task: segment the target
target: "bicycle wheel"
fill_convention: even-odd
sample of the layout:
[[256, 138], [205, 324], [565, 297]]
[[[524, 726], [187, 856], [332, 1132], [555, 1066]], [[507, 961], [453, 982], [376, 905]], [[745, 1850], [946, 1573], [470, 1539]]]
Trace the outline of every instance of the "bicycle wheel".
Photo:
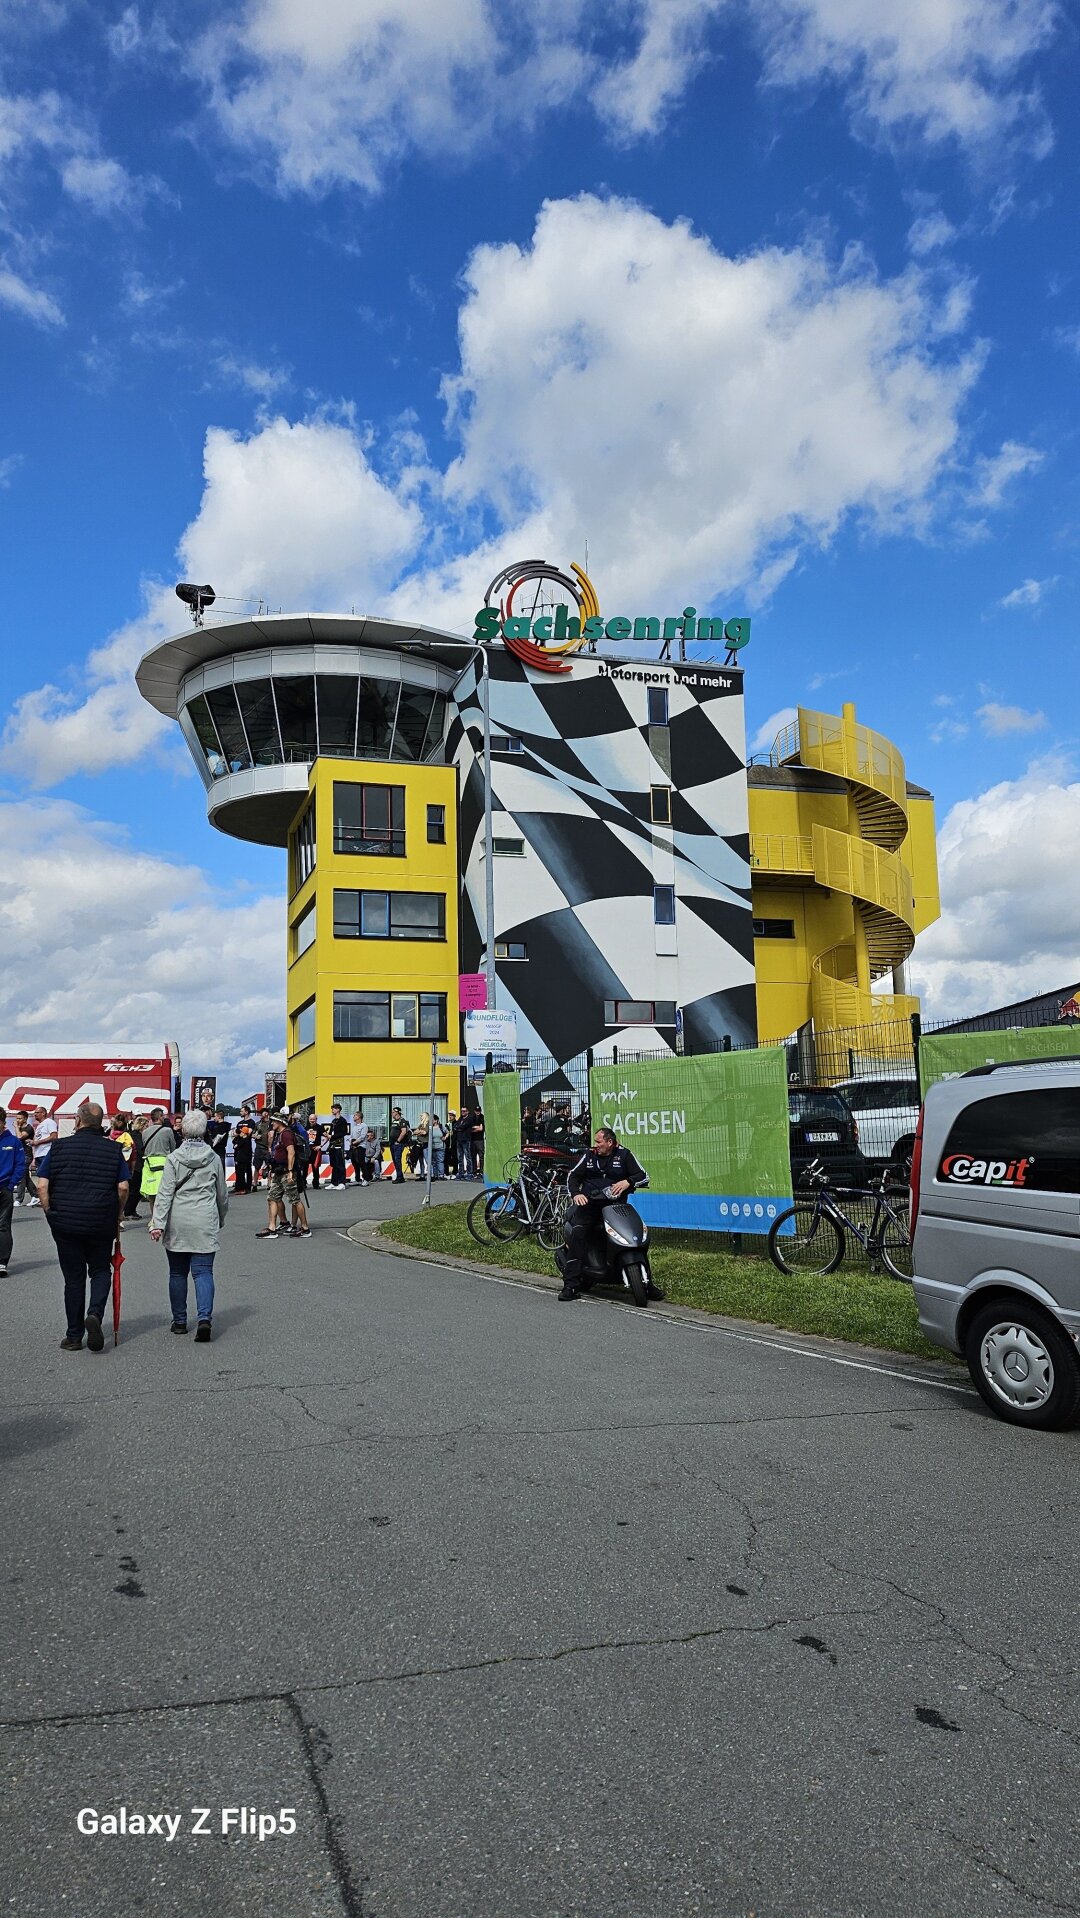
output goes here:
[[519, 1188], [513, 1185], [484, 1194], [487, 1201], [484, 1214], [484, 1223], [491, 1236], [499, 1241], [509, 1241], [517, 1238], [528, 1230], [529, 1220], [522, 1202]]
[[471, 1235], [478, 1244], [487, 1244], [495, 1235], [489, 1231], [486, 1215], [487, 1209], [493, 1195], [488, 1190], [481, 1190], [470, 1202], [466, 1215], [466, 1224]]
[[883, 1204], [883, 1222], [880, 1249], [883, 1262], [892, 1276], [902, 1281], [911, 1282], [913, 1275], [913, 1261], [907, 1220], [889, 1205]]
[[[835, 1270], [844, 1255], [844, 1235], [833, 1219], [818, 1210], [812, 1201], [798, 1201], [774, 1221], [768, 1234], [768, 1250], [773, 1263], [785, 1274], [826, 1275]], [[792, 1222], [793, 1230], [783, 1231], [788, 1222]]]
[[534, 1227], [538, 1242], [547, 1251], [554, 1252], [565, 1244], [564, 1229], [565, 1207], [545, 1202], [537, 1216]]

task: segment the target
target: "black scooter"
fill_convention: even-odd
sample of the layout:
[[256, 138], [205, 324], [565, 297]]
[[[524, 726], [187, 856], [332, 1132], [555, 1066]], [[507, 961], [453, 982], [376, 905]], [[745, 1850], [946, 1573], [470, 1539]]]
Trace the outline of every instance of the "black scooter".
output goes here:
[[[597, 1232], [588, 1239], [584, 1268], [578, 1282], [580, 1290], [588, 1290], [598, 1282], [621, 1283], [629, 1292], [635, 1306], [646, 1307], [650, 1297], [663, 1297], [653, 1283], [648, 1253], [649, 1229], [632, 1205], [620, 1199], [605, 1202], [602, 1213], [603, 1238]], [[568, 1244], [573, 1225], [573, 1207], [564, 1222], [564, 1236]], [[606, 1190], [601, 1196], [608, 1198]]]

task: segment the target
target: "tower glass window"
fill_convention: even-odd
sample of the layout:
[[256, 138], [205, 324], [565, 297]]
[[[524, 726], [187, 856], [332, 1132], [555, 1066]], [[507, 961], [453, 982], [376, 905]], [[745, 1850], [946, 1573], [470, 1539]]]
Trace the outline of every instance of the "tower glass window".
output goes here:
[[351, 677], [322, 674], [317, 679], [319, 746], [321, 754], [328, 756], [355, 757], [355, 748], [358, 681]]
[[314, 677], [310, 675], [276, 676], [274, 684], [284, 762], [309, 762], [316, 757], [318, 748]]
[[656, 726], [667, 726], [669, 722], [669, 695], [667, 687], [648, 687], [647, 692], [648, 714], [648, 724]]
[[671, 824], [671, 810], [671, 789], [666, 785], [650, 787], [650, 816], [653, 823]]
[[427, 839], [429, 843], [442, 844], [446, 843], [445, 805], [427, 805]]
[[669, 885], [660, 885], [653, 888], [654, 918], [655, 924], [669, 926], [675, 924], [675, 888]]
[[389, 758], [393, 742], [394, 724], [400, 686], [364, 677], [359, 684], [359, 712], [357, 732], [357, 757]]
[[230, 772], [245, 770], [252, 766], [247, 740], [233, 685], [208, 690], [206, 697]]
[[281, 763], [281, 752], [273, 690], [270, 680], [238, 681], [234, 687], [253, 761], [255, 767]]

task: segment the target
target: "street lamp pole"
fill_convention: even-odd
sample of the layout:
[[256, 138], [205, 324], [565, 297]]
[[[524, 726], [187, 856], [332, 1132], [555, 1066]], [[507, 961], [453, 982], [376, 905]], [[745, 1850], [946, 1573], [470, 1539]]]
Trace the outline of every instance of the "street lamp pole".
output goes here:
[[494, 1010], [496, 1003], [494, 880], [493, 859], [493, 807], [492, 803], [490, 681], [488, 649], [485, 643], [439, 639], [439, 644], [462, 645], [479, 659], [482, 685], [483, 743], [484, 821], [484, 880], [485, 892], [484, 913], [485, 919], [484, 934], [487, 1009]]

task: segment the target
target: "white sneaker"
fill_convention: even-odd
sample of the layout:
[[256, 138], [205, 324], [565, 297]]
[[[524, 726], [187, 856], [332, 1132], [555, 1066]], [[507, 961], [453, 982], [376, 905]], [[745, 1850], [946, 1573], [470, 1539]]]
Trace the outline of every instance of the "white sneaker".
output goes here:
[[0, 1276], [6, 1276], [8, 1273], [8, 1268], [7, 1264], [0, 1264]]
[[27, 1203], [31, 1206], [40, 1206], [40, 1200], [36, 1196], [31, 1198]]

